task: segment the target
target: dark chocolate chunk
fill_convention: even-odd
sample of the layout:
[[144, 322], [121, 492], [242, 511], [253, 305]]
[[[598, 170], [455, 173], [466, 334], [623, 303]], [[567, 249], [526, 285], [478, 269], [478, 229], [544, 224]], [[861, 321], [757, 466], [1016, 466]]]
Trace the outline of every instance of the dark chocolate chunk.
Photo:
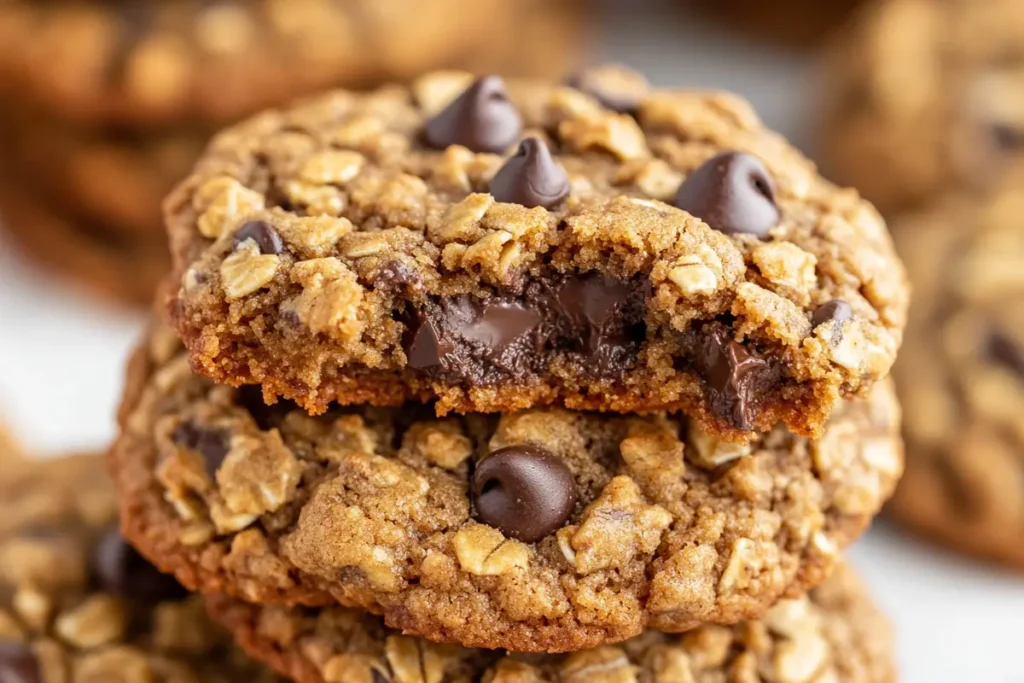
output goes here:
[[171, 575], [163, 574], [150, 564], [122, 538], [117, 529], [110, 529], [97, 545], [93, 560], [94, 572], [102, 589], [111, 594], [122, 598], [135, 606], [152, 606], [161, 602], [178, 601], [184, 600], [189, 594]]
[[237, 249], [240, 244], [249, 239], [254, 240], [262, 254], [279, 254], [285, 249], [281, 236], [273, 226], [264, 221], [248, 221], [236, 233], [234, 237], [234, 245]]
[[755, 425], [759, 406], [765, 395], [778, 381], [778, 370], [774, 365], [748, 351], [743, 345], [732, 339], [724, 328], [716, 327], [703, 336], [696, 360], [696, 368], [705, 381], [711, 412], [740, 430], [749, 430]]
[[178, 424], [175, 428], [172, 437], [174, 443], [181, 447], [190, 449], [198, 452], [203, 456], [207, 471], [212, 479], [215, 477], [216, 473], [230, 449], [230, 438], [228, 433], [222, 430], [206, 428], [198, 425], [191, 421], [186, 421]]
[[992, 332], [988, 340], [988, 355], [992, 360], [1008, 369], [1020, 377], [1024, 379], [1024, 349], [1011, 338], [1000, 332]]
[[989, 128], [992, 142], [996, 149], [1004, 152], [1019, 153], [1024, 147], [1024, 129], [1005, 123], [997, 122], [990, 124]]
[[2, 639], [0, 643], [0, 683], [43, 683], [42, 671], [37, 658], [28, 644], [16, 640]]
[[489, 190], [498, 202], [521, 204], [529, 208], [540, 207], [551, 209], [562, 203], [569, 195], [571, 189], [569, 179], [565, 171], [552, 157], [547, 145], [537, 138], [527, 138], [520, 143], [517, 153], [508, 160], [490, 181]]
[[818, 307], [814, 312], [812, 316], [812, 326], [817, 327], [828, 322], [835, 321], [842, 322], [851, 319], [853, 315], [852, 307], [845, 301], [841, 299], [833, 299]]
[[625, 282], [594, 272], [583, 276], [568, 278], [553, 290], [562, 317], [570, 328], [561, 335], [580, 346], [579, 350], [586, 355], [587, 362], [593, 363], [601, 375], [620, 375], [632, 361], [646, 335], [644, 322], [645, 302], [637, 284]]
[[769, 232], [780, 221], [780, 213], [775, 198], [775, 185], [770, 173], [760, 160], [749, 154], [738, 152], [727, 152], [712, 158], [689, 175], [679, 189], [674, 202], [676, 206], [701, 219], [711, 227], [726, 234], [748, 233], [761, 237], [767, 236]]
[[568, 520], [574, 510], [577, 498], [577, 489], [573, 475], [563, 460], [541, 448], [529, 445], [517, 445], [496, 450], [478, 463], [473, 476], [472, 487], [477, 520], [501, 530], [506, 535], [527, 543], [539, 541], [558, 529]]
[[485, 76], [478, 79], [441, 112], [427, 122], [425, 128], [425, 139], [430, 146], [439, 149], [458, 144], [466, 147], [475, 152], [503, 153], [519, 138], [523, 126], [521, 116], [508, 97], [504, 81], [498, 76]]

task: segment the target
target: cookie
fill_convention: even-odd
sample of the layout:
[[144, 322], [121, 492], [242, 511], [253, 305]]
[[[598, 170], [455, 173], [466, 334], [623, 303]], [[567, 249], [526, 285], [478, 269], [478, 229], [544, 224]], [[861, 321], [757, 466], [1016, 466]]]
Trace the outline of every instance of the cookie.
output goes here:
[[122, 433], [110, 457], [120, 496], [124, 532], [142, 552], [193, 590], [234, 595], [253, 602], [317, 605], [340, 603], [382, 614], [390, 627], [433, 640], [520, 651], [570, 651], [635, 637], [648, 627], [677, 633], [704, 623], [730, 623], [758, 617], [781, 597], [798, 595], [828, 576], [841, 550], [863, 531], [893, 488], [902, 468], [898, 405], [888, 382], [879, 383], [866, 400], [843, 403], [818, 442], [776, 429], [743, 446], [719, 441], [679, 415], [623, 416], [545, 408], [498, 416], [435, 417], [429, 406], [336, 408], [317, 418], [286, 402], [266, 407], [257, 389], [219, 386], [190, 372], [189, 359], [170, 330], [160, 329], [138, 351], [132, 363], [120, 419]]
[[843, 182], [853, 184], [884, 211], [895, 212], [911, 208], [958, 187], [974, 187], [997, 181], [1008, 160], [1020, 159], [1024, 153], [1024, 69], [1024, 5], [1014, 0], [990, 0], [983, 2], [950, 2], [943, 0], [886, 0], [870, 4], [834, 47], [824, 83], [828, 102], [822, 148], [827, 171]]
[[61, 204], [76, 214], [130, 236], [142, 235], [154, 242], [166, 240], [160, 208], [161, 203], [177, 182], [187, 175], [213, 131], [195, 127], [145, 129], [122, 126], [85, 126], [53, 117], [36, 108], [7, 102], [0, 113], [0, 126], [5, 134], [0, 139], [0, 146], [6, 165], [27, 183], [53, 197], [59, 197]]
[[133, 306], [151, 305], [157, 285], [166, 275], [169, 265], [166, 243], [157, 235], [139, 239], [126, 236], [120, 231], [95, 222], [57, 213], [57, 207], [10, 180], [5, 172], [0, 184], [0, 228], [12, 237], [17, 246], [28, 256], [88, 290], [111, 300]]
[[38, 683], [57, 681], [81, 683], [228, 683], [242, 680], [257, 683], [284, 683], [281, 679], [234, 648], [229, 635], [210, 621], [201, 600], [188, 595], [172, 577], [158, 573], [127, 545], [116, 530], [116, 504], [99, 456], [81, 456], [0, 472], [0, 652], [0, 679], [7, 683]]
[[754, 38], [779, 45], [802, 48], [816, 47], [848, 20], [857, 6], [862, 4], [862, 0], [772, 0], [768, 2], [761, 0], [696, 0], [689, 3], [705, 13]]
[[956, 548], [1024, 568], [1024, 550], [1020, 543], [1020, 530], [1024, 524], [1024, 305], [1020, 264], [1024, 261], [1024, 237], [1019, 218], [1024, 205], [1024, 166], [1010, 171], [1000, 189], [984, 196], [955, 196], [900, 222], [897, 235], [917, 292], [908, 330], [906, 353], [895, 368], [906, 409], [905, 431], [908, 447], [908, 469], [891, 509], [896, 518]]
[[290, 398], [315, 413], [335, 402], [400, 405], [407, 400], [437, 400], [438, 412], [504, 412], [545, 404], [620, 412], [684, 409], [714, 434], [741, 441], [782, 421], [798, 433], [817, 436], [841, 397], [864, 394], [888, 372], [900, 343], [908, 292], [883, 221], [868, 203], [820, 178], [809, 161], [761, 124], [747, 103], [730, 95], [650, 90], [638, 74], [606, 67], [571, 79], [575, 87], [531, 80], [510, 82], [447, 72], [424, 76], [410, 89], [396, 86], [361, 95], [339, 90], [288, 110], [268, 112], [221, 134], [165, 206], [179, 288], [172, 313], [199, 371], [222, 383], [260, 383], [266, 395]]
[[759, 619], [730, 627], [705, 625], [683, 635], [666, 635], [651, 631], [629, 642], [566, 655], [520, 655], [429, 644], [387, 629], [378, 619], [341, 608], [305, 609], [255, 606], [221, 597], [210, 601], [213, 615], [228, 626], [249, 652], [300, 683], [326, 683], [330, 681], [488, 681], [492, 683], [716, 683], [727, 680], [757, 683], [773, 681], [830, 681], [836, 683], [895, 683], [891, 629], [852, 570], [841, 565], [834, 577], [809, 595], [780, 603]]
[[498, 21], [517, 9], [513, 0], [433, 0], [428, 3], [415, 0], [352, 0], [342, 3], [331, 0], [257, 0], [227, 3], [208, 0], [118, 0], [114, 2], [7, 0], [0, 4], [0, 77], [11, 91], [70, 117], [92, 121], [177, 122], [200, 119], [226, 121], [295, 96], [332, 85], [363, 87], [392, 79], [408, 79], [423, 70], [458, 63], [483, 49], [489, 37], [507, 28]]

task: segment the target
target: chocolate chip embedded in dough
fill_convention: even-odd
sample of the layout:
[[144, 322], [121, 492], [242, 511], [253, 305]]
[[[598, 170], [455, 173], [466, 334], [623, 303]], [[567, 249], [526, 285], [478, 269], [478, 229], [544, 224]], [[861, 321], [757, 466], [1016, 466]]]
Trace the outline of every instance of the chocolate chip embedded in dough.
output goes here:
[[565, 462], [560, 458], [539, 447], [528, 445], [515, 445], [496, 450], [479, 462], [473, 475], [472, 488], [477, 520], [501, 530], [505, 535], [527, 543], [539, 541], [563, 526], [573, 512], [578, 496], [575, 479]]
[[278, 255], [284, 250], [284, 244], [280, 235], [274, 227], [265, 221], [248, 221], [236, 233], [234, 237], [234, 246], [237, 247], [242, 243], [250, 239], [254, 241], [262, 254]]
[[816, 327], [832, 321], [843, 322], [853, 317], [853, 311], [851, 306], [845, 301], [841, 299], [833, 299], [818, 307], [814, 312], [812, 316], [812, 325]]
[[172, 439], [176, 445], [196, 451], [202, 455], [208, 473], [212, 480], [230, 449], [230, 441], [229, 434], [222, 430], [206, 428], [189, 421], [185, 421], [176, 426], [172, 435]]
[[778, 381], [778, 372], [774, 365], [750, 352], [743, 345], [729, 337], [728, 333], [723, 328], [715, 328], [703, 338], [695, 363], [698, 371], [706, 383], [711, 411], [737, 429], [750, 430], [756, 424], [759, 407], [766, 394]]
[[428, 145], [438, 149], [444, 149], [452, 145], [461, 145], [475, 152], [503, 153], [519, 138], [523, 126], [520, 114], [508, 97], [504, 81], [498, 76], [485, 76], [478, 79], [443, 110], [426, 123], [424, 134]]
[[498, 202], [519, 204], [528, 208], [542, 207], [550, 209], [560, 205], [569, 195], [571, 189], [569, 179], [565, 171], [553, 158], [546, 144], [537, 138], [529, 138], [522, 141], [516, 154], [507, 161], [490, 181], [489, 190]]
[[726, 234], [746, 233], [764, 237], [779, 223], [780, 215], [775, 196], [775, 184], [768, 170], [760, 160], [750, 154], [739, 152], [727, 152], [710, 159], [688, 176], [678, 190], [674, 205], [701, 219], [711, 227]]
[[0, 641], [0, 683], [44, 683], [40, 666], [38, 660], [28, 644], [18, 641], [5, 639]]

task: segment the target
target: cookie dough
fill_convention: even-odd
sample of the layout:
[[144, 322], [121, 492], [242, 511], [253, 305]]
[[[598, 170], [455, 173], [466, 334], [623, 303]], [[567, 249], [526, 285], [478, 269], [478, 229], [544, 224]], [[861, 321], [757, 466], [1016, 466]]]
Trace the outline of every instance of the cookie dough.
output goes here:
[[868, 203], [820, 178], [811, 163], [761, 124], [746, 102], [730, 95], [650, 90], [637, 74], [608, 67], [573, 78], [576, 87], [448, 72], [425, 75], [409, 89], [394, 86], [363, 95], [340, 90], [292, 109], [266, 113], [221, 134], [165, 206], [179, 287], [171, 311], [197, 370], [224, 384], [260, 383], [268, 398], [281, 395], [319, 413], [333, 402], [399, 405], [407, 400], [437, 399], [437, 411], [504, 412], [543, 404], [621, 412], [684, 409], [714, 434], [741, 441], [782, 421], [799, 434], [817, 435], [843, 396], [863, 395], [888, 372], [900, 342], [907, 301], [905, 278], [882, 220]]
[[37, 683], [61, 681], [80, 683], [140, 682], [155, 683], [229, 683], [235, 681], [283, 683], [273, 672], [250, 660], [232, 646], [230, 636], [208, 619], [202, 600], [189, 596], [173, 578], [159, 573], [128, 546], [117, 532], [114, 496], [105, 474], [102, 456], [82, 456], [56, 461], [40, 462], [11, 471], [5, 468], [0, 474], [0, 679], [6, 683]]
[[1024, 157], [1024, 48], [1024, 5], [1016, 0], [987, 0], [983, 2], [951, 2], [944, 0], [886, 0], [872, 3], [835, 45], [824, 83], [828, 102], [822, 146], [826, 170], [840, 181], [854, 185], [885, 212], [905, 210], [959, 186], [974, 187], [996, 181], [1009, 160]]
[[803, 48], [815, 47], [823, 42], [848, 20], [862, 0], [686, 0], [687, 4], [695, 6], [701, 11], [717, 18], [744, 33], [761, 40], [780, 45]]
[[1019, 223], [1024, 204], [1024, 167], [1014, 167], [1000, 187], [984, 196], [955, 196], [900, 222], [896, 232], [917, 291], [904, 354], [895, 369], [906, 408], [907, 474], [892, 505], [893, 516], [956, 548], [1024, 568], [1024, 550], [1020, 542], [1024, 519], [1024, 283], [1020, 264], [1024, 263], [1024, 234]]
[[117, 302], [134, 306], [150, 306], [158, 283], [165, 277], [170, 266], [166, 242], [157, 235], [139, 238], [125, 235], [121, 231], [93, 221], [59, 213], [60, 209], [55, 203], [38, 196], [4, 173], [0, 178], [0, 227], [26, 255], [60, 274], [85, 289]]
[[6, 0], [0, 3], [0, 78], [10, 90], [72, 118], [109, 121], [161, 122], [205, 119], [226, 121], [298, 95], [333, 85], [363, 87], [392, 79], [407, 79], [423, 70], [457, 63], [486, 48], [488, 37], [508, 28], [499, 22], [517, 9], [515, 0], [434, 0], [425, 3], [418, 0], [347, 0], [253, 0], [246, 2], [119, 0], [113, 2]]
[[651, 631], [629, 642], [566, 655], [517, 655], [434, 645], [388, 630], [378, 619], [338, 607], [310, 610], [254, 606], [220, 597], [211, 602], [212, 613], [232, 630], [244, 648], [300, 683], [325, 683], [350, 677], [354, 681], [488, 681], [492, 683], [718, 683], [725, 680], [764, 683], [780, 681], [830, 681], [836, 683], [895, 683], [891, 627], [872, 602], [854, 572], [842, 565], [828, 582], [805, 597], [781, 602], [760, 619], [729, 627], [705, 625], [683, 635], [666, 635]]
[[683, 417], [580, 413], [550, 407], [509, 414], [436, 418], [428, 406], [336, 408], [317, 418], [286, 402], [267, 407], [255, 388], [233, 389], [195, 376], [172, 331], [157, 329], [132, 361], [121, 417], [122, 434], [111, 454], [126, 534], [142, 552], [193, 590], [229, 594], [258, 603], [343, 604], [382, 614], [388, 626], [433, 640], [520, 651], [570, 651], [635, 637], [648, 627], [677, 633], [704, 623], [732, 623], [760, 616], [781, 597], [798, 595], [828, 576], [841, 550], [861, 533], [889, 495], [902, 469], [898, 406], [888, 382], [879, 383], [866, 399], [841, 404], [819, 442], [776, 429], [745, 445], [721, 442]]

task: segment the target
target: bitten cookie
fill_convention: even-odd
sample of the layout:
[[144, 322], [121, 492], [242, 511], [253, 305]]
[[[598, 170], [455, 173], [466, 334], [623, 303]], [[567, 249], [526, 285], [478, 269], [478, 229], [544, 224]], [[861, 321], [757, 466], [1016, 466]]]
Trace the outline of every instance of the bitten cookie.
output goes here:
[[818, 176], [810, 162], [762, 125], [746, 103], [730, 95], [649, 90], [641, 76], [610, 66], [579, 74], [568, 85], [443, 73], [428, 74], [410, 88], [388, 87], [366, 95], [339, 91], [288, 110], [269, 112], [222, 134], [165, 206], [179, 286], [170, 309], [197, 370], [222, 383], [260, 383], [267, 397], [285, 396], [318, 413], [333, 403], [399, 405], [408, 400], [437, 400], [438, 411], [505, 412], [544, 404], [622, 412], [683, 409], [716, 435], [742, 441], [783, 421], [798, 434], [817, 435], [843, 396], [863, 395], [888, 372], [900, 343], [908, 295], [901, 267], [879, 214], [853, 191], [839, 189]]
[[8, 0], [0, 4], [0, 78], [6, 88], [71, 118], [149, 123], [200, 119], [226, 121], [298, 95], [337, 84], [359, 88], [393, 79], [408, 79], [426, 68], [445, 66], [485, 49], [487, 36], [508, 26], [498, 26], [498, 20], [515, 10], [512, 0], [433, 0], [424, 3], [417, 0], [348, 0], [257, 0], [229, 3], [206, 0], [120, 0], [113, 2]]
[[986, 184], [999, 175], [1008, 160], [1021, 158], [1024, 151], [1024, 27], [1024, 5], [1016, 0], [987, 0], [983, 2], [951, 2], [944, 0], [880, 0], [872, 3], [836, 44], [823, 86], [830, 91], [822, 144], [826, 170], [842, 182], [852, 184], [885, 212], [905, 209], [958, 186]]
[[906, 410], [908, 472], [891, 506], [894, 516], [944, 542], [974, 554], [996, 559], [1024, 568], [1024, 549], [1019, 542], [1024, 525], [1024, 270], [1024, 233], [1020, 219], [1024, 206], [1024, 167], [1009, 173], [1000, 189], [985, 196], [953, 197], [920, 214], [901, 221], [897, 232], [917, 293], [908, 331], [906, 352], [895, 368]]
[[210, 607], [216, 618], [226, 624], [249, 652], [300, 683], [326, 683], [333, 680], [396, 682], [433, 681], [510, 683], [718, 683], [729, 680], [756, 683], [895, 683], [892, 630], [852, 571], [842, 565], [827, 583], [802, 598], [780, 602], [760, 619], [729, 627], [705, 625], [678, 637], [651, 632], [625, 643], [566, 655], [527, 656], [433, 645], [386, 629], [378, 619], [340, 608], [304, 609], [254, 606], [224, 598], [213, 599]]
[[114, 496], [103, 468], [103, 457], [89, 456], [38, 463], [0, 472], [0, 681], [7, 683], [47, 683], [63, 681], [78, 683], [228, 683], [284, 683], [268, 669], [250, 660], [232, 646], [230, 637], [208, 619], [201, 599], [190, 597], [172, 577], [159, 573], [128, 546], [117, 533]]
[[682, 417], [583, 413], [551, 408], [494, 416], [435, 417], [429, 407], [334, 409], [316, 418], [286, 402], [267, 407], [257, 390], [219, 386], [190, 372], [188, 357], [169, 330], [157, 330], [133, 358], [121, 416], [122, 434], [110, 456], [119, 491], [124, 532], [142, 552], [193, 590], [231, 594], [254, 602], [353, 605], [383, 615], [388, 626], [434, 640], [521, 651], [569, 651], [635, 637], [648, 627], [676, 633], [704, 623], [732, 623], [760, 616], [781, 597], [797, 595], [826, 578], [842, 549], [864, 530], [893, 488], [902, 468], [898, 407], [888, 381], [878, 384], [865, 400], [843, 403], [817, 442], [777, 429], [744, 446], [720, 441]]

